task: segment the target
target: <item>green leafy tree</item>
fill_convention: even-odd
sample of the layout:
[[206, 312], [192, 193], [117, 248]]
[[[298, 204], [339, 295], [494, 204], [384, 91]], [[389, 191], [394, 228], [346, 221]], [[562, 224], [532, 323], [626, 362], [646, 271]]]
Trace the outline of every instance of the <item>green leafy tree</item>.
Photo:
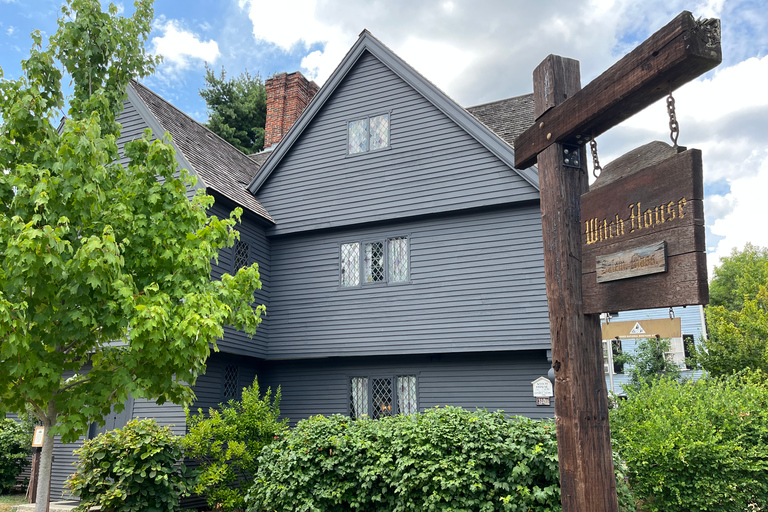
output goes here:
[[28, 456], [31, 452], [32, 436], [31, 432], [33, 424], [29, 422], [20, 423], [11, 419], [0, 419], [0, 494], [9, 493], [16, 484], [16, 479], [29, 464]]
[[253, 386], [244, 389], [241, 400], [233, 400], [221, 405], [221, 410], [210, 409], [207, 416], [200, 409], [196, 415], [192, 415], [187, 411], [188, 434], [184, 437], [184, 446], [188, 457], [198, 460], [200, 464], [194, 492], [205, 495], [209, 506], [224, 511], [245, 510], [245, 499], [258, 467], [258, 459], [263, 447], [272, 442], [286, 430], [287, 419], [279, 420], [279, 405], [281, 396], [279, 388], [272, 400], [270, 389], [260, 399], [258, 381], [254, 380]]
[[630, 386], [637, 386], [647, 381], [652, 381], [662, 378], [676, 380], [680, 378], [680, 367], [665, 356], [670, 350], [670, 339], [666, 338], [655, 337], [655, 338], [640, 339], [633, 353], [616, 356], [616, 362], [627, 365], [627, 373], [631, 376]]
[[223, 66], [220, 76], [217, 77], [214, 71], [206, 67], [205, 88], [199, 91], [201, 96], [205, 99], [210, 115], [207, 127], [245, 154], [251, 154], [263, 149], [265, 132], [267, 96], [265, 86], [259, 75], [253, 76], [246, 71], [235, 78], [227, 79]]
[[[119, 17], [113, 4], [105, 14], [98, 0], [69, 0], [46, 49], [38, 32], [30, 56], [22, 62], [24, 77], [0, 83], [0, 186], [0, 409], [19, 412], [29, 409], [46, 429], [41, 461], [37, 510], [43, 512], [47, 503], [54, 433], [69, 443], [85, 432], [92, 421], [102, 422], [114, 404], [118, 412], [129, 395], [186, 404], [194, 397], [190, 387], [205, 368], [205, 362], [226, 324], [254, 333], [264, 308], [252, 305], [254, 290], [261, 286], [256, 264], [214, 281], [210, 279], [211, 262], [222, 248], [234, 245], [240, 209], [224, 220], [206, 215], [214, 199], [201, 193], [191, 201], [185, 196], [193, 181], [184, 170], [177, 174], [175, 151], [167, 141], [152, 141], [149, 133], [125, 146], [126, 166], [117, 165], [119, 126], [116, 122], [130, 79], [151, 74], [160, 59], [146, 54], [143, 45], [151, 28], [153, 12], [150, 0], [138, 0], [131, 18]], [[57, 131], [53, 125], [64, 102], [57, 60], [74, 81], [68, 118]]]
[[721, 265], [715, 268], [713, 277], [710, 287], [710, 307], [721, 306], [731, 311], [740, 311], [744, 304], [745, 300], [756, 298], [761, 286], [768, 285], [768, 248], [758, 247], [747, 242], [743, 250], [733, 249], [730, 257], [721, 258]]
[[713, 376], [727, 375], [747, 368], [758, 369], [768, 372], [768, 248], [762, 248], [747, 244], [742, 251], [734, 250], [730, 257], [723, 258], [721, 266], [715, 269], [715, 275], [710, 286], [711, 305], [706, 309], [708, 338], [701, 341], [700, 346], [694, 353], [694, 362], [702, 367]]

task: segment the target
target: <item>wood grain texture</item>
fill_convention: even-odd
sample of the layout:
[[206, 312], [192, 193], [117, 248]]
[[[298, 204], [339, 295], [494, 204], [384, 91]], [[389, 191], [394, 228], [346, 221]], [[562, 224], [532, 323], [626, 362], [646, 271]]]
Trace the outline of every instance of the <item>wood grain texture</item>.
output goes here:
[[[515, 166], [524, 169], [536, 163], [537, 154], [552, 143], [579, 140], [583, 141], [587, 136], [595, 137], [628, 118], [675, 89], [715, 67], [723, 60], [720, 42], [720, 23], [718, 19], [695, 20], [689, 11], [682, 13], [577, 93], [572, 94], [567, 99], [561, 98], [564, 93], [554, 89], [552, 85], [543, 83], [544, 89], [540, 93], [545, 100], [536, 112], [537, 122], [515, 140]], [[552, 109], [552, 98], [557, 98], [562, 105]]]
[[597, 282], [601, 283], [658, 273], [667, 272], [666, 257], [666, 242], [662, 241], [649, 246], [645, 246], [606, 255], [600, 255], [596, 257], [596, 272]]
[[[555, 408], [561, 483], [561, 499], [564, 512], [614, 512], [618, 510], [611, 449], [606, 387], [602, 367], [602, 347], [599, 316], [582, 314], [580, 203], [582, 194], [587, 191], [588, 183], [585, 164], [581, 169], [564, 168], [561, 164], [561, 144], [553, 144], [538, 155], [541, 191], [541, 205], [546, 284], [552, 345], [553, 367], [555, 371]], [[579, 90], [579, 61], [549, 55], [534, 72], [534, 93], [537, 113], [556, 105]], [[581, 162], [585, 161], [582, 149]]]
[[[701, 150], [691, 149], [628, 175], [620, 169], [615, 169], [624, 176], [582, 195], [583, 291], [584, 313], [591, 313], [701, 304], [708, 303], [705, 232], [703, 205], [703, 176]], [[667, 243], [667, 272], [618, 281], [598, 283], [596, 277], [596, 257], [660, 243]]]

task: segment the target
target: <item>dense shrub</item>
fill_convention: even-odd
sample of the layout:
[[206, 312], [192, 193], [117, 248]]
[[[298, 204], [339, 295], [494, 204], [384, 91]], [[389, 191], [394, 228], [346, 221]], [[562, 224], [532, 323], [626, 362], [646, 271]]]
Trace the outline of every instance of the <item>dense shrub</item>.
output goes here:
[[754, 371], [727, 378], [680, 382], [662, 379], [651, 386], [649, 382], [628, 390], [628, 399], [611, 412], [612, 436], [629, 470], [630, 483], [637, 497], [643, 499], [646, 509], [652, 512], [743, 511], [753, 507], [768, 507], [768, 385], [763, 374]]
[[254, 380], [253, 386], [244, 389], [241, 401], [230, 400], [227, 404], [222, 404], [220, 412], [212, 408], [206, 417], [200, 409], [196, 415], [187, 414], [189, 432], [183, 442], [187, 456], [198, 461], [200, 465], [196, 473], [195, 493], [205, 495], [209, 506], [224, 511], [245, 509], [245, 496], [255, 476], [259, 454], [264, 446], [272, 441], [286, 429], [287, 420], [279, 420], [280, 388], [272, 399], [269, 388], [263, 398], [259, 397], [258, 381]]
[[263, 450], [258, 471], [248, 498], [249, 511], [402, 511], [448, 510], [453, 511], [561, 511], [555, 429], [553, 421], [536, 421], [524, 418], [509, 418], [502, 413], [471, 412], [449, 407], [409, 416], [390, 417], [379, 420], [352, 420], [344, 416], [315, 417], [302, 421], [283, 438]]
[[32, 437], [29, 427], [10, 419], [2, 418], [0, 422], [0, 494], [10, 492], [16, 484], [17, 478], [29, 463], [28, 457], [31, 451]]
[[178, 510], [180, 497], [188, 495], [188, 478], [184, 465], [178, 463], [182, 458], [181, 440], [166, 427], [160, 427], [152, 420], [133, 420], [121, 429], [110, 431], [84, 443], [83, 447], [75, 452], [79, 458], [76, 473], [70, 476], [67, 485], [74, 495], [82, 499], [76, 511], [86, 511], [93, 506], [101, 506], [102, 510], [110, 512], [153, 512]]

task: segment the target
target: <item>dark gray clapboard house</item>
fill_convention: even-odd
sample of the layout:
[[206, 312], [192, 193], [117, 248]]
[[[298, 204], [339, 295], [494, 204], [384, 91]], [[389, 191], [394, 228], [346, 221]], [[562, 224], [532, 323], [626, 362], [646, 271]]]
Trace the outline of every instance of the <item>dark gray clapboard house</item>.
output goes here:
[[[511, 142], [534, 119], [531, 94], [463, 109], [365, 30], [320, 91], [298, 73], [276, 75], [268, 81], [267, 142], [275, 143], [263, 153], [247, 157], [138, 82], [131, 85], [120, 121], [123, 127], [121, 146], [147, 129], [172, 135], [180, 166], [187, 168], [217, 201], [210, 214], [227, 216], [234, 207], [242, 207], [241, 242], [219, 256], [212, 278], [256, 261], [260, 265], [263, 287], [256, 298], [267, 305], [267, 316], [253, 339], [229, 328], [195, 387], [199, 407], [208, 407], [235, 396], [258, 375], [261, 388], [282, 386], [282, 412], [293, 423], [316, 413], [374, 417], [419, 411], [442, 404], [495, 409], [534, 417], [553, 416], [553, 407], [536, 407], [530, 382], [548, 373], [550, 341], [544, 279], [537, 169], [514, 169]], [[181, 407], [135, 400], [120, 417], [109, 418], [107, 428], [119, 426], [131, 417], [152, 417], [183, 435], [186, 423]], [[57, 497], [74, 460], [71, 445], [57, 445], [52, 496]]]

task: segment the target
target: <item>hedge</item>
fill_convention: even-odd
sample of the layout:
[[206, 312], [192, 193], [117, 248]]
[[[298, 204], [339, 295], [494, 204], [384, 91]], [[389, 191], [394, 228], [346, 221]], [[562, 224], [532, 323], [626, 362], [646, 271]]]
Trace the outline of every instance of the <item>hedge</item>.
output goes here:
[[520, 417], [511, 418], [500, 412], [471, 412], [458, 408], [446, 407], [408, 416], [389, 417], [378, 420], [353, 420], [345, 416], [315, 417], [300, 422], [296, 427], [264, 449], [259, 460], [259, 469], [247, 499], [248, 511], [393, 511], [561, 511], [555, 425], [551, 420], [538, 421]]

